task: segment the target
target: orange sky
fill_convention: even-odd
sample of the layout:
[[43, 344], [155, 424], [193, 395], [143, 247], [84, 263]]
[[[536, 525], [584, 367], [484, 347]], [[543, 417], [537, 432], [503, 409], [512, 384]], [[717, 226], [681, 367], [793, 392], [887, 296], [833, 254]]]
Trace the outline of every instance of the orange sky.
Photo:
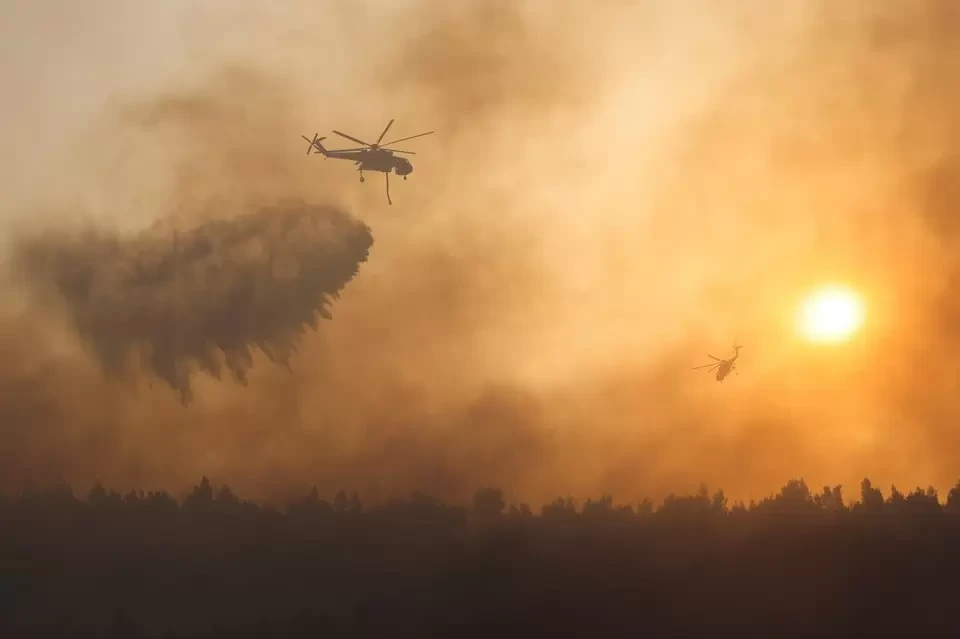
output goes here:
[[[956, 431], [955, 314], [954, 131], [957, 9], [947, 0], [888, 4], [796, 2], [774, 13], [766, 2], [527, 2], [333, 2], [210, 2], [102, 3], [81, 10], [70, 3], [23, 5], [1, 28], [0, 73], [13, 98], [4, 102], [0, 124], [14, 151], [0, 161], [11, 186], [0, 198], [4, 240], [20, 243], [23, 226], [68, 229], [85, 224], [131, 234], [157, 223], [188, 226], [292, 197], [341, 206], [371, 226], [375, 241], [369, 261], [333, 308], [334, 320], [308, 336], [289, 373], [258, 359], [248, 387], [197, 377], [195, 403], [182, 409], [173, 390], [105, 380], [57, 307], [33, 302], [15, 272], [6, 277], [9, 318], [0, 383], [0, 481], [8, 487], [60, 477], [83, 488], [97, 477], [117, 486], [186, 488], [204, 473], [252, 497], [281, 497], [314, 484], [329, 492], [343, 485], [375, 496], [418, 489], [457, 498], [488, 482], [535, 503], [566, 493], [584, 496], [611, 490], [618, 501], [692, 490], [703, 480], [737, 498], [761, 497], [797, 475], [814, 485], [844, 483], [851, 498], [864, 474], [880, 484], [951, 486], [960, 471]], [[391, 117], [397, 137], [436, 128], [436, 135], [408, 143], [415, 169], [409, 181], [395, 180], [389, 209], [376, 175], [361, 186], [349, 164], [305, 157], [301, 135], [335, 129], [373, 138]], [[860, 292], [869, 308], [863, 331], [850, 344], [811, 346], [795, 330], [797, 308], [808, 291], [837, 280]], [[692, 368], [736, 342], [744, 344], [739, 374], [721, 385]]]

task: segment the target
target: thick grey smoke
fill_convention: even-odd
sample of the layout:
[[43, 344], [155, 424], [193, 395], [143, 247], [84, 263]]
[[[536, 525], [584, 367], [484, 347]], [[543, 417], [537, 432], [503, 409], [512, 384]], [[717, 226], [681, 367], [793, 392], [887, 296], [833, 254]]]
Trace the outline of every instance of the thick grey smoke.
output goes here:
[[373, 239], [369, 228], [337, 208], [291, 205], [206, 224], [185, 233], [161, 236], [152, 231], [127, 240], [101, 230], [79, 238], [73, 235], [46, 234], [21, 242], [15, 262], [32, 283], [59, 294], [79, 335], [88, 342], [108, 374], [128, 374], [132, 359], [182, 393], [185, 404], [191, 398], [190, 373], [197, 368], [218, 378], [224, 366], [243, 384], [253, 362], [251, 349], [259, 348], [274, 362], [286, 365], [306, 327], [316, 329], [321, 318], [331, 319], [330, 306], [367, 258]]

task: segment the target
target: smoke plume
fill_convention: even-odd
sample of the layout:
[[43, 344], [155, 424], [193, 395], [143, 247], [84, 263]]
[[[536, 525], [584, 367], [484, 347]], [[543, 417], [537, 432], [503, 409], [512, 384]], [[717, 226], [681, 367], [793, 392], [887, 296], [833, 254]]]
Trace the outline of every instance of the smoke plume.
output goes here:
[[286, 365], [306, 327], [316, 329], [321, 318], [331, 319], [330, 305], [366, 259], [373, 240], [368, 228], [341, 211], [330, 207], [289, 206], [204, 224], [171, 238], [152, 232], [128, 240], [100, 231], [81, 237], [53, 233], [19, 243], [16, 267], [39, 286], [49, 285], [62, 297], [79, 336], [88, 342], [108, 374], [125, 375], [133, 354], [147, 370], [181, 392], [185, 404], [191, 398], [190, 373], [195, 366], [219, 379], [224, 366], [243, 384], [252, 363], [251, 349], [259, 348], [274, 362]]

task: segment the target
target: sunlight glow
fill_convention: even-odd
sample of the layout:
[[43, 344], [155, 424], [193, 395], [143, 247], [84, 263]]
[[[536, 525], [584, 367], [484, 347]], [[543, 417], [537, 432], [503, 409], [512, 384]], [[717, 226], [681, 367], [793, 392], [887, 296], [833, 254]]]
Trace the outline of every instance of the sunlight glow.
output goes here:
[[836, 343], [847, 341], [859, 330], [864, 321], [865, 313], [863, 301], [857, 293], [847, 288], [836, 286], [831, 286], [815, 290], [805, 299], [800, 309], [799, 326], [801, 333], [811, 342]]

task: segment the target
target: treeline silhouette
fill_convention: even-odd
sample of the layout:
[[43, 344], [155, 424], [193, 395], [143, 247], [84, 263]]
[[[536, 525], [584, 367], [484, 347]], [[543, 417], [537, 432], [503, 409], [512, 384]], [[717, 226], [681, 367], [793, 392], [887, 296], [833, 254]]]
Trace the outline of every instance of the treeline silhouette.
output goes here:
[[886, 497], [865, 478], [856, 501], [846, 501], [840, 485], [812, 491], [803, 480], [789, 480], [779, 493], [757, 502], [730, 504], [722, 491], [669, 496], [661, 503], [616, 504], [610, 495], [582, 502], [563, 496], [535, 511], [525, 504], [507, 504], [500, 489], [481, 488], [467, 507], [449, 505], [422, 493], [366, 509], [358, 495], [341, 491], [328, 502], [316, 490], [283, 508], [252, 503], [203, 479], [180, 504], [166, 492], [117, 493], [98, 484], [81, 500], [70, 489], [30, 491], [0, 500], [0, 634], [11, 637], [172, 638], [439, 636], [475, 637], [522, 633], [539, 636], [699, 636], [736, 631], [739, 636], [960, 636], [960, 482], [941, 500], [933, 488], [902, 493], [894, 487]]

